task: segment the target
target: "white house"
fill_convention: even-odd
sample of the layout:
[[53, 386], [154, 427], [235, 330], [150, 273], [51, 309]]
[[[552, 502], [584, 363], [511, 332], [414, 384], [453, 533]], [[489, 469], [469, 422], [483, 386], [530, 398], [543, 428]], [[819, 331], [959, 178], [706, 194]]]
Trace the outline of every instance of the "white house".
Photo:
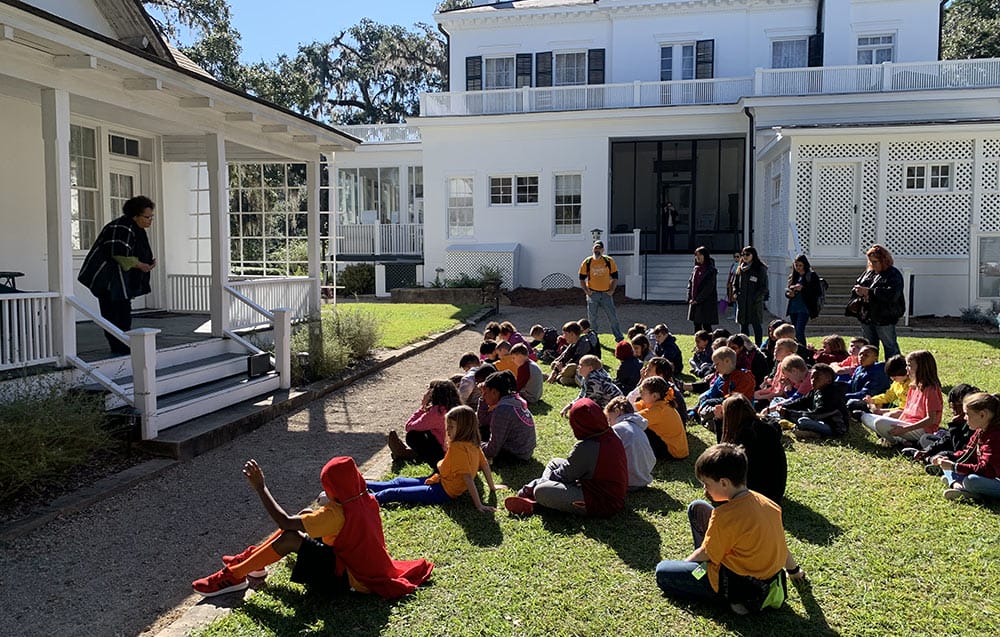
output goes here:
[[[69, 382], [96, 381], [107, 387], [118, 404], [131, 403], [142, 415], [143, 437], [152, 438], [165, 427], [290, 383], [287, 337], [289, 321], [318, 307], [320, 291], [322, 224], [319, 210], [324, 170], [320, 155], [355, 148], [358, 139], [219, 83], [162, 41], [136, 0], [0, 0], [0, 223], [0, 267], [4, 293], [0, 294], [0, 371], [41, 363], [58, 363]], [[182, 347], [157, 349], [155, 330], [143, 329], [124, 334], [98, 316], [96, 300], [75, 281], [81, 262], [101, 226], [119, 215], [123, 201], [135, 194], [147, 194], [159, 204], [151, 238], [157, 261], [151, 295], [137, 302], [138, 307], [210, 313], [212, 339]], [[229, 273], [250, 241], [245, 228], [266, 226], [272, 220], [309, 247], [300, 267], [303, 276], [236, 280]], [[131, 357], [88, 363], [76, 354], [76, 321], [90, 319], [132, 347]], [[248, 381], [246, 355], [260, 352], [238, 330], [263, 323], [275, 326], [276, 372]], [[193, 397], [183, 397], [182, 389], [209, 381], [220, 381]], [[245, 169], [245, 162], [275, 162], [270, 169]], [[257, 235], [279, 249], [287, 238]]]
[[[507, 268], [508, 283], [540, 288], [548, 275], [559, 273], [572, 278], [596, 228], [611, 240], [610, 252], [632, 256], [619, 260], [629, 297], [681, 300], [694, 246], [707, 245], [727, 263], [729, 254], [744, 244], [754, 243], [771, 266], [772, 287], [781, 288], [795, 254], [804, 251], [818, 268], [864, 268], [863, 251], [874, 242], [885, 243], [909, 278], [912, 314], [956, 315], [959, 308], [1000, 298], [1000, 128], [995, 103], [1000, 94], [1000, 60], [939, 61], [940, 1], [930, 0], [512, 0], [439, 13], [434, 16], [448, 40], [450, 91], [422, 95], [421, 116], [406, 123], [420, 134], [388, 138], [376, 130], [360, 152], [337, 158], [337, 167], [358, 174], [370, 167], [422, 168], [423, 278], [428, 285], [439, 268], [451, 274], [489, 262]], [[679, 209], [679, 222], [671, 242], [656, 214], [668, 199]], [[341, 220], [361, 223], [342, 207], [356, 187], [337, 171]], [[781, 295], [772, 295], [772, 311], [783, 312]]]

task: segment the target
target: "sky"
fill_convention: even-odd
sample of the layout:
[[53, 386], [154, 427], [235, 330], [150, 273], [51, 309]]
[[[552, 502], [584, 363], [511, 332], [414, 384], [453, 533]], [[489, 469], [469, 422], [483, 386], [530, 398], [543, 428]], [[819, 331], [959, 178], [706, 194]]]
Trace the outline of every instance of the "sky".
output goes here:
[[298, 44], [329, 40], [337, 33], [356, 24], [364, 17], [383, 24], [397, 24], [410, 27], [417, 22], [435, 23], [432, 17], [437, 0], [278, 0], [229, 0], [234, 26], [241, 34], [242, 53], [241, 62], [250, 63], [271, 59], [282, 53], [293, 55], [297, 52]]

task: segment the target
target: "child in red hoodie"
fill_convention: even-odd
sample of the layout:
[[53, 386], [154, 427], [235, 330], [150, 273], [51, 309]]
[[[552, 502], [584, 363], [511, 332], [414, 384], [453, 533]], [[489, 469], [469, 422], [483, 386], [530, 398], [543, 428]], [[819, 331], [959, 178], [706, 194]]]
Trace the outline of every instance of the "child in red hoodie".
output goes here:
[[943, 479], [950, 487], [944, 491], [944, 498], [951, 500], [965, 499], [971, 496], [979, 496], [995, 500], [1000, 498], [1000, 396], [977, 392], [965, 398], [964, 407], [969, 426], [974, 432], [964, 450], [935, 457], [932, 462], [944, 471]]

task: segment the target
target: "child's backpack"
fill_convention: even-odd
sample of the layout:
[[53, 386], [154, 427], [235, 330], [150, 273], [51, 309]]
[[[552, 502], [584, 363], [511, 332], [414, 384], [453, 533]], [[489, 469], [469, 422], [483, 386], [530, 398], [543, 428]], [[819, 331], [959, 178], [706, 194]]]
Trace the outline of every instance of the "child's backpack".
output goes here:
[[724, 565], [720, 565], [719, 576], [719, 592], [730, 604], [740, 604], [753, 614], [769, 608], [780, 608], [784, 603], [787, 597], [787, 579], [784, 569], [779, 570], [777, 574], [766, 580], [761, 580], [748, 576], [737, 575]]
[[811, 314], [810, 318], [816, 318], [821, 313], [825, 303], [827, 291], [829, 287], [829, 283], [822, 277], [816, 274], [819, 284], [819, 289], [820, 291], [815, 304], [815, 314]]

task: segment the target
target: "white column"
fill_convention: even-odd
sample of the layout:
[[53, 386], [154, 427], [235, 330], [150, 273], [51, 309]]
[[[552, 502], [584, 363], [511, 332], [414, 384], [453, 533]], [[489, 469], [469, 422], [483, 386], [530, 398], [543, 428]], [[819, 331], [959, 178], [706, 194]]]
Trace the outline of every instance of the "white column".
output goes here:
[[322, 263], [320, 230], [321, 226], [319, 206], [320, 202], [320, 165], [318, 159], [306, 163], [307, 180], [306, 178], [307, 198], [308, 274], [312, 279], [310, 290], [309, 313], [319, 313], [321, 306], [321, 293]]
[[157, 415], [156, 364], [157, 353], [156, 346], [156, 335], [162, 330], [151, 328], [139, 328], [128, 331], [133, 371], [133, 386], [134, 406], [141, 416], [141, 432], [143, 441], [154, 439], [158, 436]]
[[279, 388], [288, 389], [291, 385], [291, 319], [294, 312], [288, 308], [277, 308], [272, 310], [274, 318], [275, 363], [279, 376]]
[[67, 365], [67, 357], [76, 355], [75, 309], [66, 302], [66, 298], [73, 295], [73, 253], [71, 239], [71, 192], [69, 151], [70, 137], [70, 118], [69, 95], [65, 90], [46, 88], [41, 90], [42, 137], [44, 154], [47, 242], [48, 284], [50, 291], [59, 293], [61, 297], [52, 304], [52, 313], [54, 348], [59, 357], [59, 365]]
[[375, 294], [377, 298], [382, 298], [390, 296], [389, 292], [386, 289], [386, 270], [384, 264], [375, 264]]
[[224, 139], [216, 133], [207, 133], [205, 137], [206, 158], [208, 169], [210, 218], [211, 222], [212, 266], [212, 274], [209, 296], [212, 335], [220, 338], [229, 327], [228, 297], [222, 286], [228, 285], [230, 268], [230, 252], [228, 184], [228, 171]]

